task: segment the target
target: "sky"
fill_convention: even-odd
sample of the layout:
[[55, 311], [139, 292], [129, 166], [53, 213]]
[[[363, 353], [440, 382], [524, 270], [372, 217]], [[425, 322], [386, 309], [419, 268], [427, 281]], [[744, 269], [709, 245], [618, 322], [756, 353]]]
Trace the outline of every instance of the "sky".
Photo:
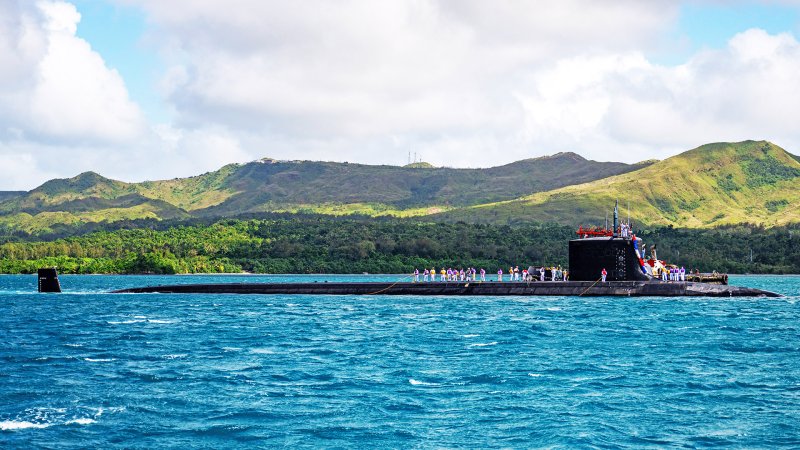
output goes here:
[[129, 182], [190, 176], [266, 157], [284, 160], [317, 160], [404, 165], [411, 155], [440, 167], [488, 167], [568, 151], [599, 161], [635, 162], [668, 157], [710, 142], [766, 139], [800, 155], [800, 0], [747, 1], [599, 0], [526, 1], [504, 0], [305, 0], [294, 2], [261, 0], [0, 0], [0, 190], [31, 190], [48, 179], [71, 177], [88, 170]]

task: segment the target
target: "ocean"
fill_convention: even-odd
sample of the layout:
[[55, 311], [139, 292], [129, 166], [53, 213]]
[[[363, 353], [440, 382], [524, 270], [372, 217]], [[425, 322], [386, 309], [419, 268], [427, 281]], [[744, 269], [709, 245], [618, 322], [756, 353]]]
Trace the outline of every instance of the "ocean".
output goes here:
[[800, 276], [731, 276], [731, 283], [780, 292], [784, 298], [673, 298], [475, 297], [108, 294], [109, 290], [159, 284], [248, 281], [397, 280], [401, 276], [60, 276], [64, 294], [36, 294], [36, 275], [4, 276], [0, 276], [0, 447], [7, 448], [237, 448], [260, 447], [322, 448], [739, 447], [800, 447]]

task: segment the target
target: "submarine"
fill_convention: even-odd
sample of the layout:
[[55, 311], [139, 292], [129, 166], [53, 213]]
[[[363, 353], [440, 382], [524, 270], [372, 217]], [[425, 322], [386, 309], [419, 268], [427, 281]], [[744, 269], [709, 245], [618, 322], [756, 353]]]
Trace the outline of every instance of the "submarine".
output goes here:
[[[778, 293], [757, 289], [727, 285], [727, 275], [713, 277], [690, 274], [689, 281], [665, 281], [654, 275], [665, 267], [654, 255], [647, 263], [643, 258], [638, 237], [618, 232], [618, 205], [614, 207], [614, 226], [612, 230], [592, 231], [579, 229], [577, 239], [569, 241], [569, 281], [493, 281], [365, 282], [234, 283], [214, 284], [187, 284], [138, 287], [118, 290], [113, 293], [225, 294], [356, 295], [482, 296], [643, 296], [666, 297], [780, 297]], [[604, 282], [600, 276], [603, 271], [607, 274]]]
[[[664, 297], [781, 297], [780, 294], [764, 290], [728, 285], [726, 274], [687, 274], [686, 281], [666, 281], [655, 275], [665, 268], [664, 262], [657, 259], [654, 250], [651, 258], [645, 262], [643, 247], [640, 251], [640, 239], [631, 234], [618, 232], [618, 203], [614, 209], [614, 227], [610, 230], [578, 229], [578, 238], [569, 241], [569, 280], [536, 281], [532, 279], [521, 281], [489, 281], [371, 282], [227, 283], [213, 284], [185, 284], [136, 287], [112, 291], [117, 294], [159, 293], [180, 294], [268, 294], [311, 295], [411, 295], [434, 296], [641, 296]], [[38, 291], [44, 293], [59, 293], [61, 289], [56, 268], [43, 268], [38, 271]], [[605, 281], [600, 275], [606, 271]]]

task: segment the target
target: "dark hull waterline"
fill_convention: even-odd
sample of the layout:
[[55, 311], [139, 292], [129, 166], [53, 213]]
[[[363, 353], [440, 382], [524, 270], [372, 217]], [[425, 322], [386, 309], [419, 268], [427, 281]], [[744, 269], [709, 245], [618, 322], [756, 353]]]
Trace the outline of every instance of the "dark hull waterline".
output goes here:
[[717, 297], [780, 297], [776, 293], [752, 288], [692, 282], [629, 281], [594, 282], [583, 281], [551, 282], [433, 282], [421, 283], [399, 282], [348, 282], [260, 283], [194, 284], [132, 288], [117, 291], [113, 293], [163, 293], [186, 294], [291, 294], [314, 295], [406, 295], [439, 296], [650, 296], [673, 297], [694, 296]]

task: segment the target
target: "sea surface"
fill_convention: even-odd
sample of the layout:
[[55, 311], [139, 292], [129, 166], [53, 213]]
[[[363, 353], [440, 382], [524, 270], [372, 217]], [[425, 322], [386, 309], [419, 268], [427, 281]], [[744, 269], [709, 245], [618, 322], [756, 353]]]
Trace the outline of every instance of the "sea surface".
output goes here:
[[800, 276], [732, 276], [730, 283], [777, 291], [785, 298], [668, 298], [476, 297], [109, 294], [109, 290], [158, 284], [249, 281], [397, 280], [400, 276], [60, 276], [64, 294], [36, 294], [36, 276], [0, 276], [0, 448], [246, 448], [251, 447], [336, 448], [724, 447], [765, 448], [800, 447]]

